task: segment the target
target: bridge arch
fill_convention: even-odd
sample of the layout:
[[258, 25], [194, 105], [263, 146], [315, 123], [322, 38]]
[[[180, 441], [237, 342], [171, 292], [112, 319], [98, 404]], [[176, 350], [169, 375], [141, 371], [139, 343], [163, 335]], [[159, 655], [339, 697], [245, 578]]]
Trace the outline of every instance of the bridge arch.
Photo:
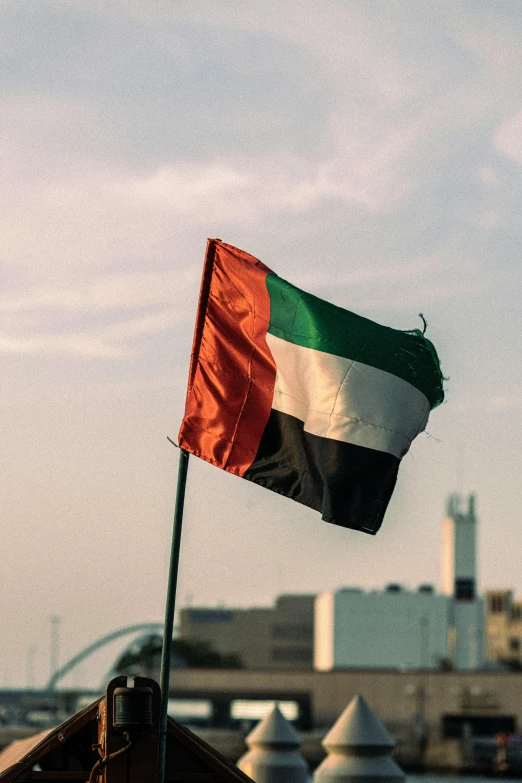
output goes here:
[[84, 660], [99, 649], [121, 637], [143, 631], [163, 630], [163, 623], [140, 623], [118, 629], [100, 638], [96, 641], [86, 647], [61, 667], [54, 672], [47, 684], [47, 689], [54, 690], [59, 681]]

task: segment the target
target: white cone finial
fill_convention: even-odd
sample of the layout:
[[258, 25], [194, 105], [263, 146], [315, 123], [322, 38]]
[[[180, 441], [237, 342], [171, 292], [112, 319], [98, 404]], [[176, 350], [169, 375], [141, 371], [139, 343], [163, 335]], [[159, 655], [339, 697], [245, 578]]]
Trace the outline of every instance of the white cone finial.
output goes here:
[[272, 710], [254, 729], [246, 738], [246, 742], [250, 749], [246, 754], [239, 759], [237, 766], [257, 783], [306, 783], [308, 779], [308, 766], [299, 752], [301, 741], [295, 729], [284, 717], [278, 707], [274, 706]]

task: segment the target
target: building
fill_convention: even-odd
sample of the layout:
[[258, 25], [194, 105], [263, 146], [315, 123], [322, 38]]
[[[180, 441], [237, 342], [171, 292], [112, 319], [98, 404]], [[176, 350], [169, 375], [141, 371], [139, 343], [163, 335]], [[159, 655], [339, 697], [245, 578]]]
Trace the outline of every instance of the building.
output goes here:
[[483, 600], [476, 593], [476, 519], [474, 497], [470, 495], [466, 511], [459, 496], [453, 495], [448, 500], [447, 515], [442, 523], [442, 594], [437, 594], [431, 586], [422, 586], [415, 592], [406, 590], [398, 585], [389, 585], [385, 591], [366, 592], [354, 588], [323, 592], [316, 600], [314, 666], [323, 671], [339, 668], [390, 668], [433, 669], [451, 666], [459, 670], [476, 670], [484, 666]]
[[274, 607], [245, 609], [211, 608], [183, 608], [180, 615], [180, 638], [207, 642], [217, 651], [223, 654], [233, 653], [239, 656], [243, 666], [250, 669], [313, 668], [313, 628], [315, 595], [283, 595], [278, 598]]
[[442, 523], [441, 575], [442, 587], [442, 592], [459, 600], [473, 600], [476, 596], [476, 570], [476, 536], [477, 521], [475, 513], [475, 499], [473, 495], [468, 496], [468, 510], [463, 510], [461, 496], [452, 493], [447, 500], [447, 514]]
[[504, 589], [505, 590], [490, 590], [485, 592], [485, 621], [486, 655], [487, 660], [491, 662], [502, 662], [510, 664], [514, 667], [522, 666], [522, 601], [514, 599], [513, 591]]
[[358, 589], [344, 589], [322, 593], [316, 600], [315, 615], [315, 641], [314, 664], [316, 669], [323, 671], [342, 668], [386, 668], [405, 669], [440, 668], [447, 655], [448, 619], [449, 601], [446, 596], [436, 594], [430, 585], [421, 586], [417, 592], [407, 590], [398, 585], [392, 584], [383, 591], [364, 592]]
[[476, 560], [477, 520], [475, 512], [475, 499], [473, 495], [468, 496], [467, 508], [463, 508], [463, 502], [459, 495], [454, 494], [449, 497], [447, 507], [447, 515], [442, 524], [442, 589], [444, 594], [451, 598], [449, 622], [448, 657], [457, 669], [465, 670], [481, 668], [484, 664], [484, 601], [477, 593], [477, 571]]
[[[417, 591], [407, 590], [398, 585], [390, 585], [383, 591], [366, 592], [357, 588], [345, 588], [320, 594], [316, 599], [311, 595], [282, 595], [273, 608], [236, 609], [216, 608], [184, 608], [181, 613], [180, 633], [182, 638], [207, 642], [219, 653], [237, 655], [246, 669], [303, 669], [315, 667], [322, 672], [337, 668], [391, 668], [432, 669], [453, 667], [459, 670], [475, 670], [484, 667], [484, 602], [477, 592], [477, 521], [474, 496], [470, 495], [466, 503], [456, 494], [449, 496], [446, 515], [442, 522], [442, 593], [438, 594], [431, 585], [421, 585]], [[514, 619], [512, 603], [505, 602], [506, 614], [503, 620], [492, 616], [491, 627], [495, 624], [503, 657], [519, 656], [522, 634], [522, 610], [518, 621]], [[516, 631], [516, 622], [520, 622], [520, 632]]]
[[[459, 739], [462, 735], [462, 726], [467, 723], [477, 727], [475, 734], [493, 734], [501, 730], [511, 732], [522, 729], [522, 679], [519, 672], [497, 671], [440, 671], [419, 670], [397, 671], [378, 669], [348, 669], [327, 671], [307, 670], [282, 670], [190, 669], [175, 669], [171, 682], [171, 697], [176, 699], [205, 700], [216, 706], [210, 712], [210, 726], [233, 726], [237, 700], [294, 702], [299, 713], [296, 723], [300, 731], [331, 726], [355, 694], [360, 693], [397, 738], [407, 726], [412, 726], [416, 715], [423, 714], [433, 740], [443, 737]], [[157, 676], [158, 672], [153, 670], [148, 674]], [[445, 760], [441, 754], [442, 767]]]

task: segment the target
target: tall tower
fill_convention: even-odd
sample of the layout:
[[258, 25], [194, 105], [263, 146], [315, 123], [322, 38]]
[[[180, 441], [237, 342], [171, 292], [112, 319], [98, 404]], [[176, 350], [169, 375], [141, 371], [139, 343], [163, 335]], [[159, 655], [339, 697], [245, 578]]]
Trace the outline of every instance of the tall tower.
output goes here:
[[451, 597], [449, 622], [450, 632], [448, 640], [449, 653], [456, 669], [471, 670], [480, 668], [484, 662], [484, 634], [483, 601], [477, 594], [476, 561], [476, 537], [477, 521], [475, 511], [475, 499], [473, 495], [469, 495], [467, 509], [463, 510], [463, 502], [459, 495], [453, 494], [448, 498], [446, 518], [442, 521], [442, 592]]
[[453, 494], [448, 497], [447, 508], [447, 515], [442, 524], [442, 590], [445, 595], [452, 596], [457, 600], [473, 600], [476, 596], [476, 532], [477, 522], [475, 512], [475, 495], [469, 495], [467, 512], [462, 510], [462, 499], [458, 494]]

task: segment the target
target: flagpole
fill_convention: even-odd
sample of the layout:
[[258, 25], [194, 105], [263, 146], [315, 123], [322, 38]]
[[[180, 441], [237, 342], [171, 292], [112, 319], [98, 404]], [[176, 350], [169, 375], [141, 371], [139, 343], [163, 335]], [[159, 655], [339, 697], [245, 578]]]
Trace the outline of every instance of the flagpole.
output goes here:
[[164, 783], [165, 772], [169, 686], [176, 592], [182, 524], [186, 482], [188, 469], [189, 453], [183, 449], [180, 449], [176, 497], [175, 504], [169, 573], [165, 615], [160, 678], [161, 697], [160, 710], [159, 748], [158, 769], [158, 783]]

